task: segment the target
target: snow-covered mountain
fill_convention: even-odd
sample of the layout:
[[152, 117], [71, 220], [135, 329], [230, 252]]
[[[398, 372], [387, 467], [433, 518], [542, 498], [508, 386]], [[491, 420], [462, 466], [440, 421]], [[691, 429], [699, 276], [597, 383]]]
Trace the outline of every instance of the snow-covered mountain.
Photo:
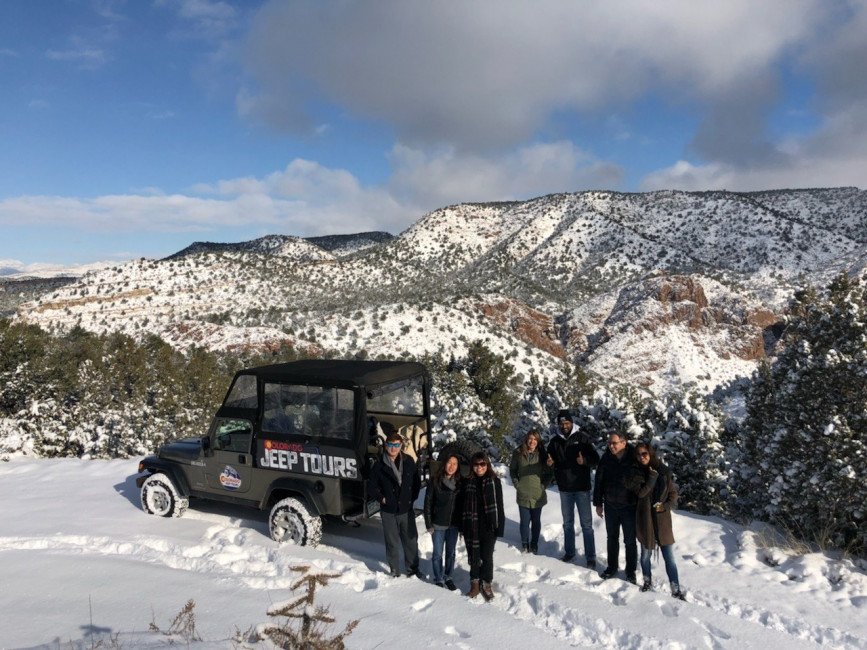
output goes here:
[[523, 202], [456, 205], [431, 212], [395, 238], [355, 235], [358, 246], [275, 235], [242, 244], [196, 244], [164, 260], [140, 260], [92, 273], [19, 308], [17, 318], [61, 330], [76, 325], [99, 332], [119, 330], [136, 336], [152, 331], [180, 347], [196, 344], [218, 349], [249, 346], [266, 348], [285, 343], [344, 354], [397, 357], [437, 351], [459, 355], [475, 339], [506, 356], [526, 380], [531, 372], [544, 376], [565, 359], [580, 362], [605, 380], [639, 386], [658, 394], [690, 383], [708, 391], [719, 383], [750, 372], [756, 361], [772, 351], [787, 298], [805, 281], [821, 286], [840, 271], [861, 275], [867, 263], [867, 192], [851, 188], [746, 193], [665, 191], [640, 194], [593, 192], [551, 195]]

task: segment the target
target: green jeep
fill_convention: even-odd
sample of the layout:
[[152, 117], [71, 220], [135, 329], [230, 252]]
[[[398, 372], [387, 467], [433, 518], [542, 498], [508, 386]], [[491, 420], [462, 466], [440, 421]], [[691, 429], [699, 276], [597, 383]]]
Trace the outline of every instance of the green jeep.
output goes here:
[[404, 440], [404, 451], [415, 458], [424, 484], [430, 472], [430, 378], [423, 364], [385, 361], [309, 360], [244, 369], [237, 373], [206, 435], [166, 444], [140, 462], [136, 484], [141, 490], [141, 505], [147, 513], [168, 517], [180, 517], [192, 499], [197, 498], [270, 510], [269, 527], [273, 540], [313, 546], [320, 542], [322, 517], [334, 517], [351, 522], [377, 514], [380, 503], [367, 498], [367, 478], [388, 433], [397, 430]]

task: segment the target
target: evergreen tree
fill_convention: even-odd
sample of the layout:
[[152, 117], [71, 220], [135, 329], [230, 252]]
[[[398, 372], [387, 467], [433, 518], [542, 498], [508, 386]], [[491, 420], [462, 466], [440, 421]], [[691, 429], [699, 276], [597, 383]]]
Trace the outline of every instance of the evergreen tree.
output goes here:
[[738, 502], [752, 514], [778, 522], [802, 537], [863, 552], [867, 547], [867, 405], [867, 292], [863, 285], [843, 274], [834, 279], [822, 297], [811, 287], [796, 293], [791, 305], [791, 318], [783, 338], [784, 347], [774, 364], [761, 368], [747, 397], [747, 409], [737, 475]]

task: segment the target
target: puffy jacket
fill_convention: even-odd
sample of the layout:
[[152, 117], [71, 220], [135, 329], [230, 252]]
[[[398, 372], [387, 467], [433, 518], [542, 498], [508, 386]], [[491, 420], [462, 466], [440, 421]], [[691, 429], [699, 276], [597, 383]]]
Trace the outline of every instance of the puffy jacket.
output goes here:
[[[573, 425], [573, 429], [568, 438], [558, 432], [548, 443], [547, 450], [553, 460], [556, 480], [560, 492], [575, 492], [592, 490], [591, 473], [599, 461], [599, 454], [580, 431], [577, 425]], [[577, 459], [579, 451], [583, 456], [584, 464], [578, 464]]]
[[368, 497], [379, 502], [383, 512], [394, 514], [403, 514], [412, 510], [413, 504], [420, 492], [420, 478], [416, 469], [416, 463], [407, 455], [402, 453], [398, 456], [402, 478], [400, 485], [390, 467], [381, 459], [373, 466], [368, 482]]
[[537, 508], [546, 505], [547, 501], [546, 487], [550, 484], [553, 477], [553, 470], [546, 464], [547, 456], [537, 453], [532, 463], [522, 452], [520, 447], [513, 452], [510, 464], [510, 475], [516, 490], [517, 503], [520, 507], [529, 508]]
[[432, 480], [427, 486], [424, 503], [424, 518], [426, 530], [431, 530], [437, 527], [459, 526], [461, 519], [461, 482], [453, 490], [448, 488], [441, 480]]

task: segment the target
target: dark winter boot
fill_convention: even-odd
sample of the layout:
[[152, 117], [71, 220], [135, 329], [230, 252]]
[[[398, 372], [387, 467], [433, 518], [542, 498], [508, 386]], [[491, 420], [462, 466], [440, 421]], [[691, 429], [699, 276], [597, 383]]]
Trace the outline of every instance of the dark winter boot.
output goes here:
[[470, 589], [465, 596], [472, 599], [479, 595], [480, 591], [480, 584], [478, 580], [472, 580]]
[[485, 582], [481, 586], [481, 592], [484, 598], [487, 602], [491, 601], [494, 597], [494, 593], [492, 589], [492, 584]]
[[671, 583], [672, 596], [677, 599], [684, 601], [686, 600], [685, 594], [681, 589], [677, 583]]
[[643, 583], [640, 589], [641, 592], [645, 592], [653, 590], [652, 589], [652, 583], [650, 578], [645, 578]]
[[525, 554], [530, 552], [530, 548], [529, 544], [525, 543], [523, 543], [522, 546], [522, 553], [526, 553]]
[[535, 554], [533, 555], [538, 555], [538, 546], [534, 544], [531, 544], [530, 547], [530, 553]]

